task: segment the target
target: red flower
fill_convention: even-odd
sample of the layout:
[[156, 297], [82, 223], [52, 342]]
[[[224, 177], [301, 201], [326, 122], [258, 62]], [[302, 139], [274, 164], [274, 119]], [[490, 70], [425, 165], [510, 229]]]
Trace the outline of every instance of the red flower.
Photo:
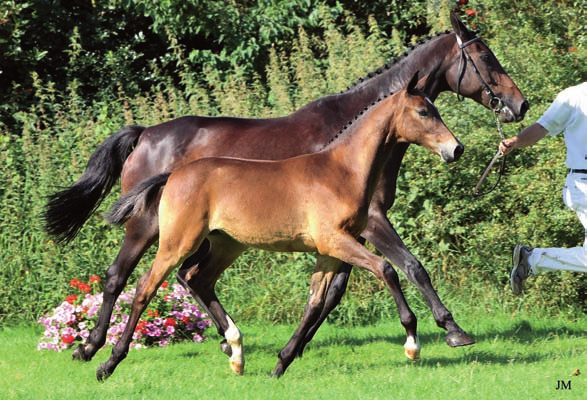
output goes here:
[[150, 316], [155, 317], [159, 317], [159, 313], [158, 310], [150, 310], [150, 308], [147, 312], [147, 315]]
[[94, 283], [98, 283], [102, 280], [101, 279], [99, 276], [93, 275], [91, 277], [90, 275], [89, 282], [90, 284]]
[[71, 335], [65, 334], [61, 337], [63, 343], [67, 345], [71, 345], [75, 341], [75, 337]]
[[65, 301], [69, 303], [69, 304], [73, 304], [77, 301], [78, 297], [76, 294], [71, 294], [66, 297]]
[[458, 4], [468, 4], [468, 0], [458, 0]]
[[162, 283], [161, 287], [165, 289], [166, 288], [169, 286], [168, 282], [166, 281]]
[[190, 318], [187, 316], [183, 316], [182, 321], [183, 323], [187, 325], [190, 321]]
[[83, 282], [80, 281], [76, 278], [75, 278], [70, 281], [70, 286], [76, 288]]
[[83, 293], [89, 293], [91, 290], [91, 286], [85, 283], [81, 282], [78, 285], [78, 289]]
[[148, 322], [144, 321], [140, 321], [137, 325], [135, 329], [135, 332], [139, 332], [143, 334], [146, 334], [146, 328], [148, 324]]
[[467, 12], [465, 13], [471, 17], [474, 17], [476, 15], [476, 11], [471, 9], [468, 9], [464, 12]]
[[176, 320], [173, 318], [167, 318], [164, 323], [165, 328], [166, 327], [171, 326], [176, 326]]

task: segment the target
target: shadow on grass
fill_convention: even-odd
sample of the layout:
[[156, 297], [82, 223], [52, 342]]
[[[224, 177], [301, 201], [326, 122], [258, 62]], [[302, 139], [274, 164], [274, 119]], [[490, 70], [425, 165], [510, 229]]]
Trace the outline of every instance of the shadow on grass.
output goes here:
[[[488, 363], [506, 365], [515, 362], [534, 363], [549, 359], [559, 354], [553, 349], [552, 353], [539, 346], [540, 351], [535, 351], [529, 346], [546, 342], [555, 337], [567, 338], [578, 337], [587, 337], [587, 333], [579, 327], [567, 326], [558, 323], [548, 327], [537, 327], [525, 319], [505, 327], [487, 330], [473, 335], [478, 345], [487, 342], [500, 342], [506, 345], [516, 344], [522, 346], [523, 350], [512, 350], [510, 354], [505, 354], [480, 349], [475, 345], [454, 349], [454, 355], [445, 356], [429, 357], [424, 353], [423, 358], [414, 365], [424, 367], [479, 363]], [[319, 335], [313, 341], [308, 344], [304, 353], [309, 357], [313, 354], [325, 354], [330, 349], [335, 349], [339, 347], [349, 347], [353, 349], [377, 343], [384, 343], [402, 349], [406, 339], [405, 335], [393, 333], [387, 334], [383, 331], [371, 333], [360, 332], [359, 336], [353, 334], [353, 327], [341, 332], [338, 328], [333, 332], [323, 336]], [[280, 333], [271, 335], [271, 339], [260, 337], [247, 341], [245, 345], [246, 353], [250, 354], [257, 352], [277, 354], [286, 344], [289, 337]], [[441, 329], [437, 332], [424, 332], [420, 334], [420, 340], [424, 347], [432, 345], [443, 345], [446, 333]], [[220, 352], [220, 336], [214, 335], [208, 340], [218, 340], [218, 352]], [[195, 352], [184, 353], [184, 357], [196, 357], [200, 355]], [[398, 366], [406, 364], [402, 362], [391, 362]]]

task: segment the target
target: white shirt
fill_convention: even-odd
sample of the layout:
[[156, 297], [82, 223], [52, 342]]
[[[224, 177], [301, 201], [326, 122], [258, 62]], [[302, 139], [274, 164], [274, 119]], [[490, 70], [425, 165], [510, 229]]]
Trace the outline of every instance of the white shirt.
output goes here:
[[559, 133], [564, 131], [565, 142], [567, 150], [566, 167], [574, 169], [587, 169], [587, 81], [576, 86], [570, 87], [560, 92], [552, 104], [537, 122], [547, 130], [552, 137]]

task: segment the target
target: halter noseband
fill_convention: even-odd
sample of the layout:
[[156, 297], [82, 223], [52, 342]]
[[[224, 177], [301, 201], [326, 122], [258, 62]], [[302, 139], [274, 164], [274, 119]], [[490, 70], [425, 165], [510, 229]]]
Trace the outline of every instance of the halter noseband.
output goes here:
[[465, 73], [464, 67], [468, 62], [472, 67], [480, 82], [485, 92], [490, 97], [489, 105], [495, 113], [499, 112], [503, 106], [501, 99], [496, 96], [483, 78], [471, 57], [465, 49], [465, 48], [474, 43], [483, 40], [479, 37], [476, 37], [464, 43], [462, 41], [458, 34], [456, 34], [456, 38], [461, 54], [459, 62], [459, 66], [457, 84], [457, 98], [460, 102], [464, 99], [460, 94], [460, 85]]

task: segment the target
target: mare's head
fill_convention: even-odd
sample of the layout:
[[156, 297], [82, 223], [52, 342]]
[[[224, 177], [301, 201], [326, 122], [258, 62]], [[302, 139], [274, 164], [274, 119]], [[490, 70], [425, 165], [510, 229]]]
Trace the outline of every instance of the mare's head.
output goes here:
[[513, 81], [507, 74], [496, 57], [483, 41], [467, 28], [456, 14], [451, 14], [451, 23], [456, 35], [455, 52], [449, 69], [446, 73], [447, 82], [453, 91], [460, 95], [473, 99], [492, 110], [499, 110], [502, 122], [516, 122], [522, 120], [529, 107], [529, 103], [519, 90]]
[[398, 142], [407, 142], [420, 145], [428, 149], [435, 154], [439, 155], [443, 161], [448, 162], [457, 161], [464, 152], [464, 146], [453, 134], [444, 123], [437, 109], [431, 101], [426, 96], [423, 90], [418, 89], [416, 86], [418, 82], [418, 73], [417, 71], [410, 81], [404, 89], [396, 95], [397, 100], [400, 107], [398, 111], [395, 115], [396, 121], [396, 133]]

